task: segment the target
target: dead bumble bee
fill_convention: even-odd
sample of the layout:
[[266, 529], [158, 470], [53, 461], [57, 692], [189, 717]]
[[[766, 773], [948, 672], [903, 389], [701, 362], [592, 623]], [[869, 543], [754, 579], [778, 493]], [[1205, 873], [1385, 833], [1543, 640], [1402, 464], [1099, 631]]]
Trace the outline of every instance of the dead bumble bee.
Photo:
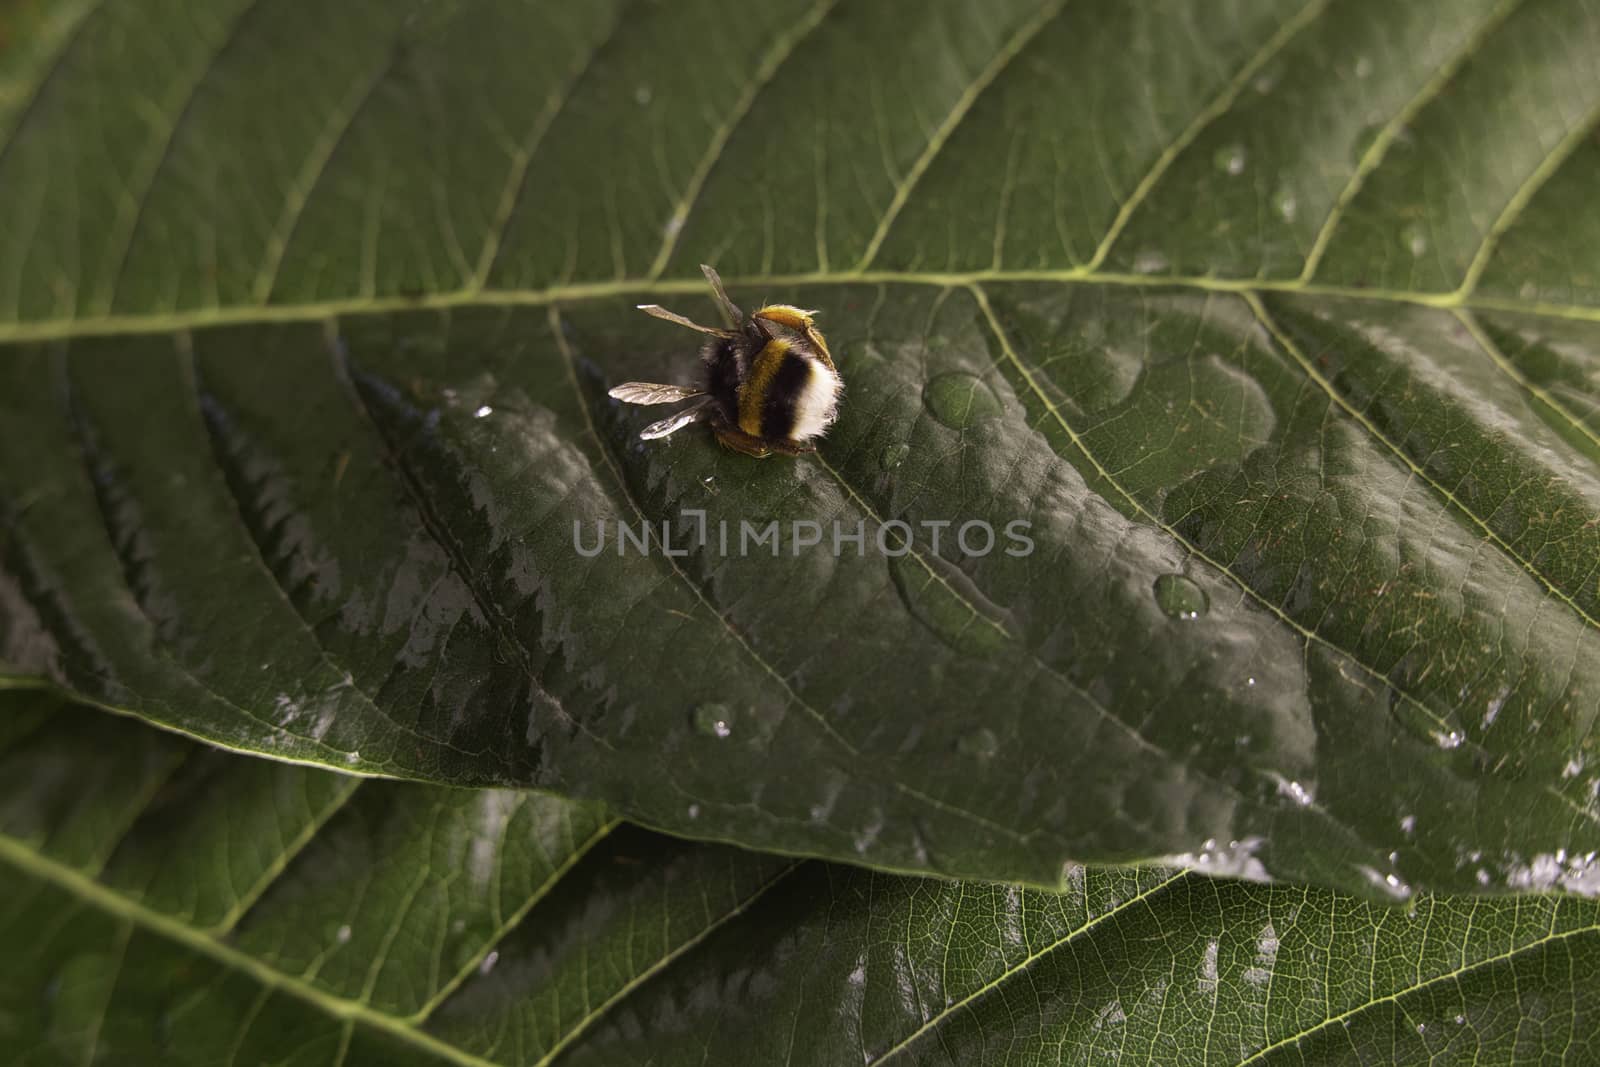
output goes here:
[[630, 381], [610, 389], [609, 396], [630, 404], [649, 405], [691, 400], [691, 404], [669, 417], [646, 426], [639, 435], [644, 440], [663, 438], [695, 422], [707, 421], [721, 444], [752, 456], [765, 457], [775, 452], [793, 456], [816, 451], [815, 443], [835, 420], [843, 384], [822, 334], [814, 327], [814, 313], [783, 304], [766, 305], [747, 317], [727, 296], [716, 270], [701, 266], [723, 316], [733, 329], [706, 327], [656, 305], [639, 305], [647, 314], [710, 335], [701, 349], [701, 385], [693, 387]]

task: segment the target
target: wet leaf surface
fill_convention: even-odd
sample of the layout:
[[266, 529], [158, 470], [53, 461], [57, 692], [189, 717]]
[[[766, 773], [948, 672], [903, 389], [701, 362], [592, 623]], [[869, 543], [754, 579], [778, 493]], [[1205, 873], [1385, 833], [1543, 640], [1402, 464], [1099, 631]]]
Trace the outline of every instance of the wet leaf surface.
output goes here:
[[1217, 880], [1173, 869], [1071, 868], [1061, 893], [892, 875], [678, 840], [619, 823], [597, 806], [521, 791], [460, 789], [374, 780], [222, 753], [134, 723], [25, 692], [0, 695], [0, 870], [0, 935], [12, 949], [0, 974], [0, 1042], [22, 1062], [408, 1064], [1087, 1062], [1108, 1055], [1160, 1063], [1523, 1062], [1551, 1055], [1581, 1063], [1594, 1054], [1596, 992], [1578, 977], [1600, 964], [1600, 909], [1583, 897], [1415, 897], [1406, 910], [1313, 888]]
[[[771, 3], [733, 18], [725, 5], [268, 4], [147, 2], [14, 18], [26, 45], [0, 68], [0, 662], [93, 702], [236, 750], [443, 785], [536, 787], [591, 800], [661, 831], [889, 869], [1062, 887], [1071, 862], [1176, 862], [1402, 900], [1421, 890], [1595, 889], [1600, 651], [1600, 290], [1591, 196], [1600, 109], [1600, 9], [1583, 0], [1433, 4]], [[647, 416], [606, 399], [611, 384], [686, 376], [695, 341], [631, 309], [653, 300], [708, 319], [699, 262], [716, 262], [741, 302], [781, 298], [819, 309], [848, 389], [842, 417], [816, 457], [755, 462], [690, 431], [646, 447], [634, 439]], [[655, 530], [656, 551], [630, 550], [617, 525]], [[738, 62], [681, 63], [705, 48]]]

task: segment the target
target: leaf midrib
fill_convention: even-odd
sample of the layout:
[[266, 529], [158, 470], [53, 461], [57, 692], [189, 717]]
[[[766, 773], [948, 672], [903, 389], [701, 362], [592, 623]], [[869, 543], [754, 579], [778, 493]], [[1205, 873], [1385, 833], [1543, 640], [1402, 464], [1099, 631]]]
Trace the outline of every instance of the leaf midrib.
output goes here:
[[491, 1061], [475, 1057], [410, 1026], [406, 1022], [351, 999], [336, 997], [306, 980], [278, 970], [247, 953], [163, 913], [150, 909], [104, 886], [80, 872], [39, 855], [8, 836], [0, 835], [0, 861], [74, 896], [104, 914], [188, 948], [224, 966], [249, 976], [265, 989], [285, 992], [327, 1014], [331, 1018], [364, 1023], [462, 1067], [499, 1067]]
[[[854, 271], [839, 274], [777, 275], [730, 279], [732, 285], [787, 285], [890, 281], [958, 287], [1012, 279], [1180, 287], [1237, 292], [1273, 291], [1404, 302], [1432, 307], [1501, 310], [1584, 321], [1600, 321], [1600, 307], [1479, 297], [1475, 291], [1499, 240], [1587, 134], [1600, 125], [1600, 105], [1578, 120], [1524, 179], [1482, 237], [1460, 285], [1444, 293], [1318, 285], [1309, 281], [1321, 249], [1315, 247], [1294, 279], [1236, 279], [1104, 273], [1098, 270], [1124, 225], [1160, 181], [1172, 160], [1216, 119], [1227, 113], [1248, 77], [1327, 10], [1327, 0], [1310, 0], [1264, 44], [1159, 154], [1113, 220], [1088, 263], [1064, 270], [927, 273], [870, 271], [878, 249], [927, 166], [967, 116], [976, 100], [992, 87], [1064, 5], [1050, 3], [1006, 42], [957, 98], [876, 225], [873, 238]], [[0, 344], [108, 333], [172, 331], [211, 325], [313, 319], [334, 315], [482, 305], [546, 304], [632, 293], [697, 291], [697, 281], [660, 279], [711, 169], [721, 160], [724, 146], [800, 41], [820, 28], [837, 0], [821, 0], [799, 23], [772, 45], [757, 72], [715, 132], [675, 211], [673, 220], [646, 276], [599, 283], [561, 284], [542, 290], [487, 290], [478, 276], [468, 288], [420, 297], [363, 298], [278, 306], [263, 304], [141, 315], [103, 313], [97, 316], [19, 322], [0, 328]], [[1386, 134], [1434, 100], [1464, 64], [1480, 50], [1519, 5], [1519, 0], [1508, 0], [1489, 15], [1383, 127]], [[1324, 247], [1337, 228], [1347, 202], [1382, 163], [1389, 143], [1381, 134], [1354, 172], [1318, 235], [1317, 244]], [[595, 55], [612, 43], [625, 18], [621, 18], [555, 94], [551, 120], [563, 110], [573, 84], [590, 72]], [[192, 101], [216, 62], [214, 54], [172, 118], [161, 152], [164, 159]], [[34, 96], [57, 74], [96, 5], [87, 10], [57, 55], [44, 68]], [[482, 258], [493, 266], [509, 217], [487, 236]], [[219, 45], [217, 56], [227, 49], [237, 27], [257, 5], [249, 0]], [[17, 141], [16, 131], [0, 145], [1, 158]], [[512, 175], [528, 164], [513, 160]], [[538, 130], [529, 157], [543, 139]]]
[[[226, 942], [241, 917], [283, 873], [290, 862], [354, 793], [351, 789], [325, 812], [310, 831], [298, 837], [220, 926], [199, 927], [145, 905], [134, 898], [105, 885], [90, 875], [45, 856], [6, 834], [0, 834], [0, 861], [79, 898], [82, 902], [135, 927], [174, 941], [227, 967], [235, 968], [260, 983], [265, 991], [283, 991], [334, 1018], [368, 1025], [464, 1067], [500, 1067], [495, 1061], [460, 1050], [421, 1029], [436, 1008], [460, 987], [488, 952], [522, 922], [531, 911], [585, 857], [622, 823], [614, 817], [600, 824], [557, 865], [485, 942], [480, 953], [446, 982], [413, 1015], [403, 1016], [376, 1009], [369, 1004], [370, 987], [358, 998], [338, 996], [320, 987], [312, 979], [290, 974]], [[622, 992], [630, 992], [718, 928], [739, 915], [798, 866], [796, 862], [759, 887], [757, 891], [629, 982]], [[563, 1035], [555, 1051], [563, 1048], [622, 997], [620, 993], [605, 1000]]]
[[[29, 320], [0, 324], [0, 344], [17, 344], [111, 335], [172, 333], [216, 327], [326, 321], [338, 317], [484, 308], [535, 307], [627, 298], [705, 293], [705, 281], [700, 278], [635, 278], [518, 289], [466, 288], [431, 294], [349, 298], [281, 304], [241, 304], [184, 310]], [[1071, 268], [1038, 270], [914, 271], [881, 270], [760, 274], [724, 277], [728, 288], [788, 288], [864, 285], [902, 285], [955, 288], [1016, 283], [1058, 283], [1241, 294], [1275, 293], [1451, 310], [1501, 312], [1568, 321], [1600, 322], [1600, 305], [1519, 300], [1452, 291], [1387, 289], [1303, 282], [1296, 279], [1137, 274]]]

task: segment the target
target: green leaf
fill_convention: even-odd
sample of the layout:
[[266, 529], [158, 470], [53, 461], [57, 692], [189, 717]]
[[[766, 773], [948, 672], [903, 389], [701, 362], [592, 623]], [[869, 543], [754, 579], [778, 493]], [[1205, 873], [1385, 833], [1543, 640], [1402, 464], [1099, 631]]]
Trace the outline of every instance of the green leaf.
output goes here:
[[1590, 1055], [1600, 998], [1579, 976], [1600, 965], [1600, 905], [1577, 897], [1472, 898], [1419, 895], [1406, 911], [1313, 889], [1218, 881], [1175, 870], [1072, 868], [1063, 893], [921, 879], [683, 842], [615, 822], [596, 807], [533, 794], [373, 781], [231, 755], [29, 693], [0, 697], [0, 865], [9, 889], [0, 900], [0, 936], [11, 949], [0, 975], [0, 1041], [24, 1062], [383, 1064], [1053, 1062], [1068, 1048], [1073, 1063], [1112, 1053], [1156, 1063], [1269, 1064], [1284, 1062], [1526, 1062], [1541, 1055]]
[[[1128, 5], [1083, 3], [458, 4], [146, 3], [76, 8], [35, 28], [5, 67], [0, 193], [0, 657], [12, 674], [234, 749], [441, 784], [534, 786], [602, 801], [631, 820], [684, 835], [903, 870], [1061, 886], [1068, 861], [1200, 862], [1210, 870], [1403, 898], [1414, 889], [1593, 888], [1600, 827], [1594, 727], [1600, 701], [1600, 250], [1585, 180], [1600, 160], [1600, 11], [1592, 1]], [[618, 380], [686, 376], [694, 342], [629, 306], [657, 299], [706, 319], [700, 261], [717, 263], [741, 301], [782, 298], [820, 309], [848, 389], [841, 419], [816, 457], [759, 462], [716, 449], [702, 433], [640, 445], [642, 416], [605, 399]], [[650, 522], [683, 548], [695, 522], [711, 529], [813, 522], [866, 540], [762, 558], [701, 544], [684, 556], [580, 553], [574, 531]], [[993, 552], [958, 539], [969, 522], [996, 530]], [[1032, 553], [1003, 535], [1022, 520]]]

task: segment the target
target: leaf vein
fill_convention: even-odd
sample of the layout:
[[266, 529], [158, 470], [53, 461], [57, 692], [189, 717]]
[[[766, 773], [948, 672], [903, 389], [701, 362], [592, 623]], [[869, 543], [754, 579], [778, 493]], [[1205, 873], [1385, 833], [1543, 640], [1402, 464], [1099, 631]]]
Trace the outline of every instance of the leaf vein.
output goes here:
[[1009, 39], [959, 96], [941, 124], [931, 134], [924, 149], [905, 176], [897, 182], [890, 203], [881, 217], [855, 269], [856, 273], [865, 272], [874, 260], [905, 204], [923, 176], [947, 144], [979, 98], [1011, 65], [1016, 58], [1065, 9], [1067, 0], [1054, 0], [1027, 22]]
[[[711, 602], [699, 584], [693, 581], [672, 556], [665, 556], [672, 571], [703, 607], [721, 622], [728, 634], [753, 661], [780, 686], [790, 699], [808, 714], [834, 742], [841, 746], [854, 758], [861, 754], [820, 712], [799, 696], [787, 680], [750, 642], [735, 626], [730, 616]], [[558, 305], [551, 305], [548, 316], [551, 331], [564, 362], [568, 379], [583, 417], [586, 430], [595, 443], [605, 466], [625, 501], [639, 520], [646, 521], [645, 513], [629, 487], [606, 442], [596, 427], [588, 401], [577, 378], [575, 357], [564, 334]]]
[[[1077, 450], [1094, 469], [1143, 519], [1166, 533], [1198, 558], [1232, 581], [1244, 594], [1298, 633], [1306, 641], [1321, 644], [1333, 651], [1382, 684], [1391, 685], [1390, 681], [1372, 668], [1313, 629], [1305, 627], [1235, 574], [1232, 569], [1216, 560], [1170, 525], [1155, 515], [1109, 472], [1041, 388], [1010, 343], [981, 287], [974, 286], [973, 290], [1006, 359], [1011, 362], [1030, 390], [1058, 424]], [[1432, 709], [1415, 696], [1396, 687], [1396, 691], [1434, 721], [1442, 732], [1449, 729]]]
[[901, 1054], [920, 1038], [951, 1016], [959, 1012], [1019, 975], [1028, 976], [1029, 969], [1039, 960], [1087, 935], [1104, 923], [1113, 919], [1137, 905], [1142, 904], [1192, 875], [1187, 868], [1113, 906], [1099, 915], [1090, 916], [1078, 927], [1005, 969], [1002, 973], [972, 992], [948, 1005], [890, 1048], [874, 1062], [880, 1066]]
[[1463, 47], [1438, 66], [1416, 95], [1404, 104], [1380, 130], [1361, 158], [1355, 170], [1337, 197], [1334, 205], [1318, 232], [1300, 275], [1300, 281], [1309, 282], [1314, 276], [1347, 210], [1370, 176], [1382, 163], [1392, 142], [1422, 109], [1437, 99], [1461, 67], [1480, 51], [1486, 42], [1525, 0], [1503, 0], [1478, 29], [1468, 37]]
[[114, 261], [116, 265], [100, 304], [100, 313], [108, 315], [115, 304], [116, 295], [126, 272], [140, 224], [162, 171], [176, 145], [179, 132], [200, 97], [201, 91], [230, 50], [239, 41], [241, 31], [252, 15], [262, 7], [262, 0], [247, 0], [246, 4], [234, 17], [219, 43], [185, 93], [181, 104], [169, 117], [161, 137], [160, 152], [153, 155], [151, 165], [134, 181], [139, 191], [133, 197], [134, 211], [126, 227], [119, 225], [123, 212], [118, 212], [118, 221], [113, 223], [113, 233], [121, 232], [108, 247], [120, 244], [120, 250], [106, 259], [108, 265]]
[[1084, 269], [1090, 273], [1098, 270], [1132, 217], [1180, 154], [1188, 148], [1210, 124], [1229, 110], [1258, 71], [1280, 53], [1299, 32], [1321, 15], [1332, 0], [1312, 0], [1292, 18], [1285, 22], [1225, 85], [1221, 91], [1160, 154], [1119, 209], [1112, 223]]
[[759, 96], [804, 39], [819, 28], [836, 5], [837, 0], [821, 0], [790, 30], [775, 41], [726, 119], [716, 130], [665, 226], [665, 235], [647, 275], [652, 280], [659, 278], [666, 268], [689, 217], [710, 174], [735, 130], [749, 113]]
[[[613, 1007], [708, 938], [718, 930], [744, 913], [777, 885], [803, 866], [804, 862], [796, 862], [782, 869], [755, 889], [747, 896], [680, 944], [663, 953], [661, 957], [635, 975], [598, 1005], [586, 1005], [585, 1012], [550, 1049], [534, 1063], [532, 1067], [548, 1067], [600, 1018]], [[585, 982], [583, 986], [586, 999], [590, 990]]]
[[34, 852], [7, 835], [0, 835], [0, 861], [79, 899], [85, 905], [201, 955], [229, 969], [244, 973], [262, 986], [264, 992], [281, 991], [335, 1019], [360, 1022], [416, 1048], [463, 1067], [498, 1067], [490, 1061], [476, 1057], [408, 1025], [405, 1021], [352, 1000], [332, 994], [305, 979], [285, 973], [231, 945], [188, 926], [160, 912], [122, 896], [85, 875]]
[[305, 209], [341, 146], [345, 142], [357, 119], [392, 69], [400, 50], [395, 48], [390, 56], [378, 65], [372, 77], [354, 86], [352, 90], [330, 113], [322, 131], [305, 160], [285, 198], [282, 212], [269, 239], [252, 290], [257, 304], [268, 304], [276, 284], [283, 259], [296, 232]]
[[1313, 383], [1368, 434], [1408, 468], [1412, 476], [1431, 489], [1452, 508], [1472, 522], [1494, 546], [1542, 584], [1548, 593], [1559, 599], [1592, 626], [1600, 628], [1600, 623], [1588, 611], [1530, 560], [1522, 556], [1485, 521], [1382, 432], [1365, 413], [1357, 409], [1312, 363], [1270, 314], [1257, 296], [1248, 293], [1243, 296], [1256, 319], [1271, 335]]
[[[0, 325], [0, 345], [118, 334], [150, 334], [219, 326], [321, 321], [340, 316], [481, 307], [525, 307], [592, 300], [704, 292], [703, 280], [629, 278], [602, 282], [562, 284], [540, 289], [454, 290], [420, 296], [365, 297], [265, 306], [251, 304], [176, 312], [114, 314], [23, 321]], [[791, 273], [724, 277], [728, 287], [785, 287], [871, 284], [903, 284], [944, 288], [1024, 282], [1038, 282], [1237, 293], [1283, 293], [1435, 308], [1512, 312], [1542, 318], [1581, 322], [1600, 322], [1600, 306], [1505, 299], [1491, 296], [1303, 283], [1298, 280], [1236, 279], [1208, 276], [1163, 276], [1087, 271], [1082, 267], [1062, 270], [983, 270], [966, 272], [872, 271], [862, 274]]]
[[1557, 413], [1578, 433], [1600, 448], [1600, 433], [1592, 429], [1565, 404], [1547, 390], [1531, 380], [1517, 368], [1488, 334], [1474, 314], [1468, 308], [1457, 308], [1452, 311], [1472, 335], [1476, 344], [1505, 375], [1514, 381], [1529, 394]]
[[1509, 230], [1538, 192], [1556, 173], [1585, 139], [1600, 123], [1600, 99], [1588, 112], [1570, 128], [1520, 185], [1490, 228], [1484, 235], [1470, 263], [1465, 276], [1455, 295], [1463, 300], [1474, 293], [1501, 238]]
[[527, 172], [549, 130], [565, 109], [576, 87], [591, 70], [596, 59], [614, 40], [618, 31], [629, 21], [619, 8], [619, 13], [604, 37], [591, 49], [547, 99], [529, 134], [514, 156], [496, 210], [496, 214], [480, 253], [477, 268], [468, 287], [469, 291], [481, 291], [500, 255], [502, 244], [521, 200]]
[[485, 618], [511, 649], [519, 653], [520, 665], [534, 692], [557, 716], [603, 748], [611, 749], [609, 742], [593, 733], [587, 725], [574, 717], [544, 686], [533, 664], [531, 651], [523, 638], [510, 623], [500, 606], [483, 587], [474, 571], [422, 490], [411, 464], [394, 441], [385, 432], [362, 394], [344, 344], [335, 335], [329, 345], [337, 376], [346, 386], [354, 407], [391, 459], [402, 489], [418, 514], [422, 527], [455, 567]]
[[1535, 941], [1517, 946], [1493, 956], [1472, 962], [1449, 972], [1443, 973], [1357, 1005], [1263, 1048], [1238, 1063], [1237, 1067], [1247, 1067], [1281, 1048], [1294, 1045], [1332, 1026], [1346, 1022], [1382, 1004], [1391, 1003], [1399, 1007], [1402, 998], [1444, 983], [1455, 981], [1468, 974], [1511, 961], [1519, 955], [1557, 943], [1600, 931], [1600, 924], [1591, 924], [1559, 933], [1549, 933]]

